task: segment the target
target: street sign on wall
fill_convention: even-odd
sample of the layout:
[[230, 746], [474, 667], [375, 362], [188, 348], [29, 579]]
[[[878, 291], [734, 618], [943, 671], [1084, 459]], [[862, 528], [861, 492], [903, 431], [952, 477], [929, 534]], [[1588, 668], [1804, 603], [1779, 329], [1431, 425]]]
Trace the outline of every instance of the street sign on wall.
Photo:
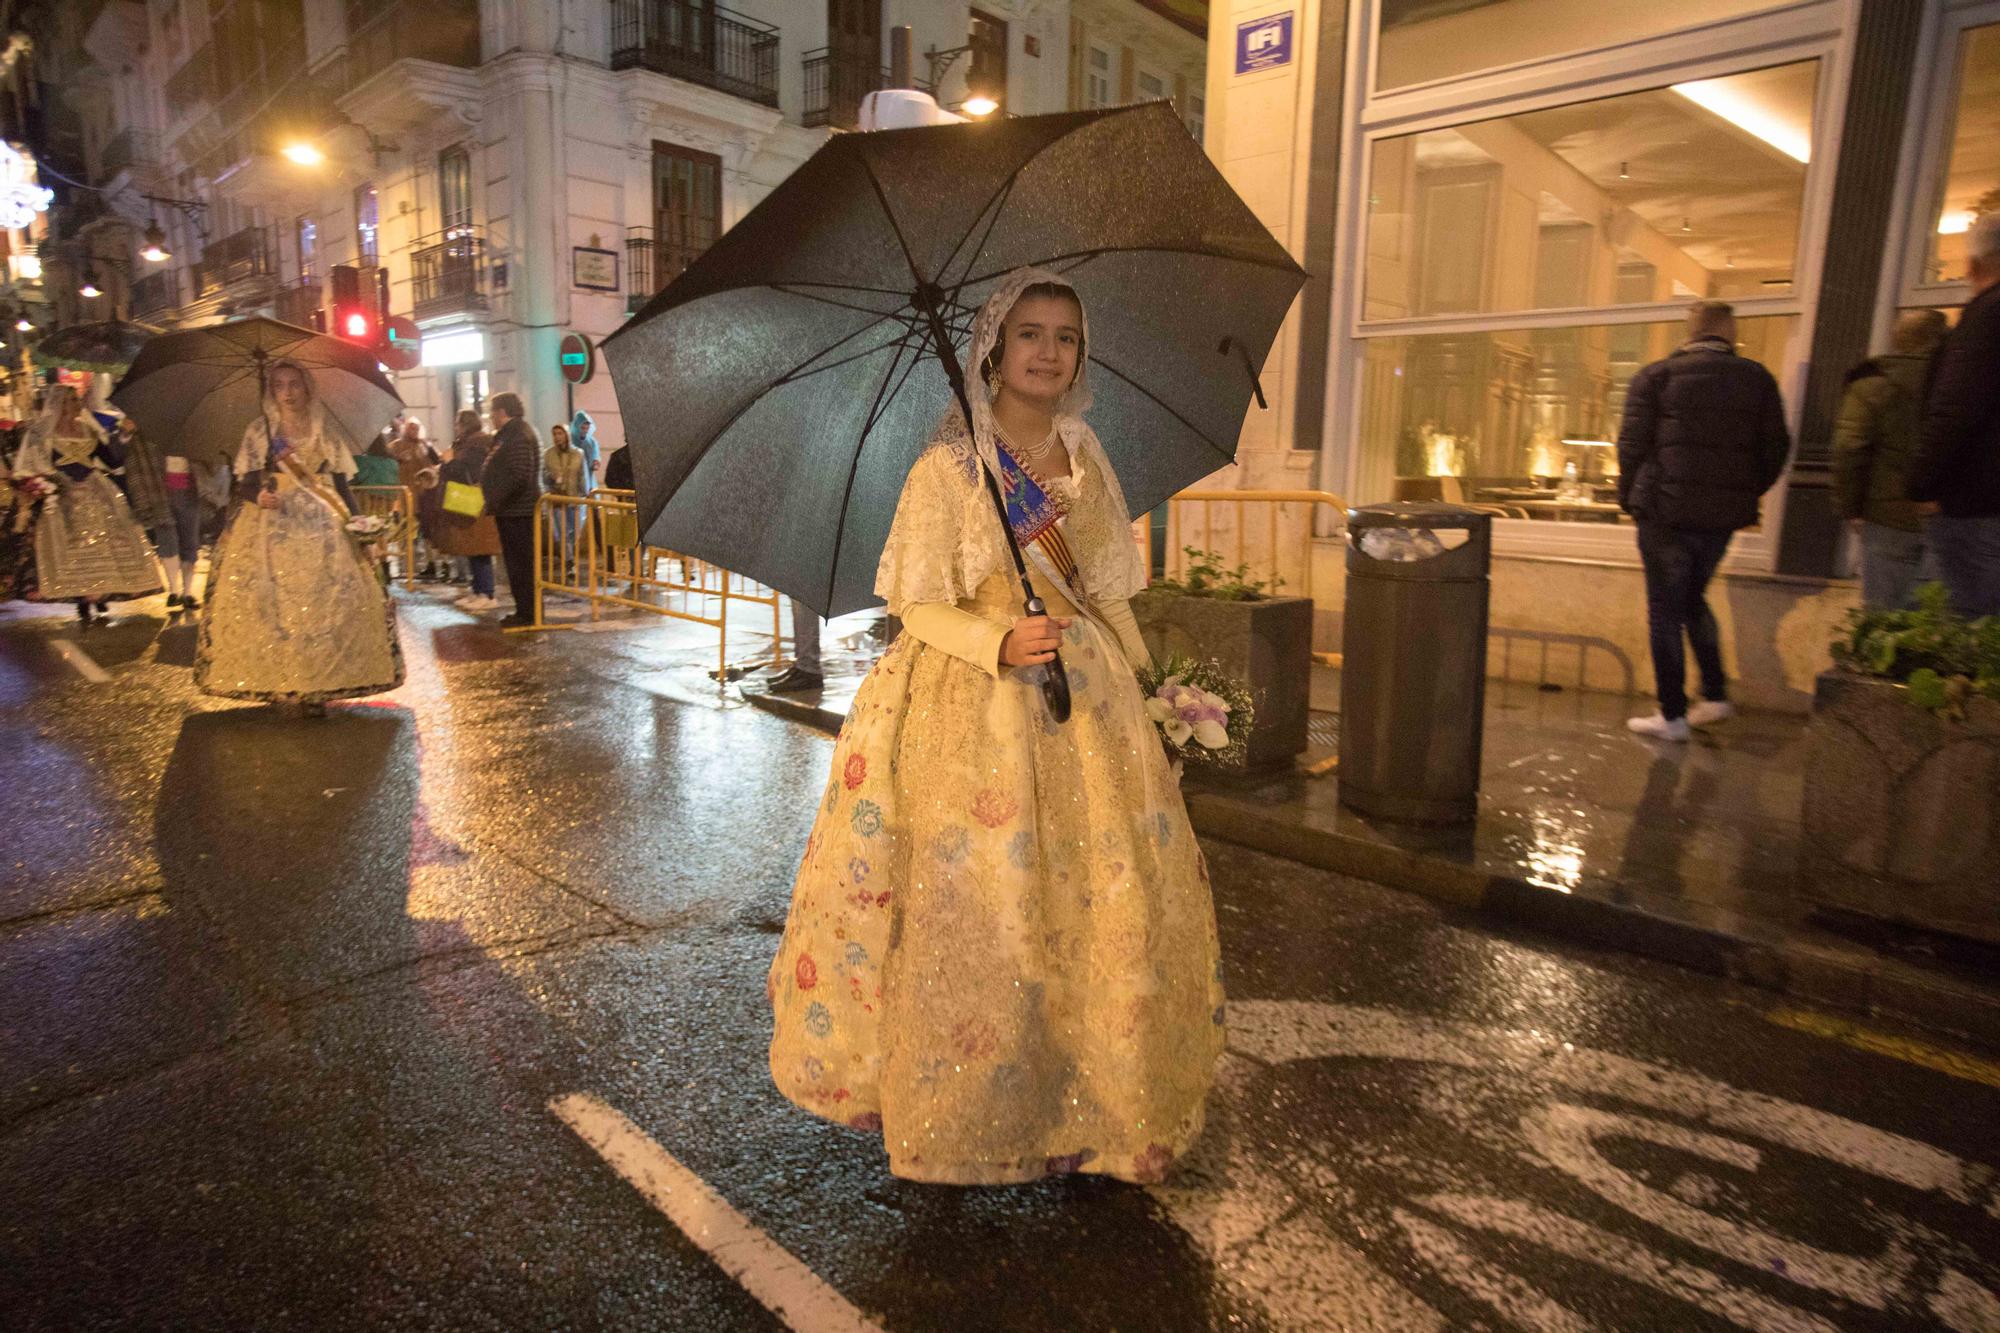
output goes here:
[[1235, 73], [1241, 75], [1263, 71], [1290, 63], [1293, 55], [1294, 14], [1286, 12], [1239, 23], [1237, 30]]

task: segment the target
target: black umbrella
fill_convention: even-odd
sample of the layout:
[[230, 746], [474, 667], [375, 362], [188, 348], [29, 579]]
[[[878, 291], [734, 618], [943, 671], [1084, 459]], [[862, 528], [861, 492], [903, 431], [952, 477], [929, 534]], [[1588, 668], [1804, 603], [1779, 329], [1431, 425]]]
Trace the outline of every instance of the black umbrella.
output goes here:
[[1035, 264], [1062, 271], [1084, 296], [1091, 324], [1096, 426], [1136, 512], [1145, 510], [1232, 460], [1253, 377], [1305, 275], [1229, 187], [1165, 102], [1119, 109], [834, 137], [604, 345], [633, 452], [640, 516], [650, 543], [698, 555], [771, 585], [829, 616], [870, 604], [876, 566], [907, 471], [953, 394], [964, 404], [959, 348], [985, 295], [1014, 269]]
[[122, 372], [133, 362], [147, 342], [160, 331], [144, 324], [113, 320], [67, 326], [44, 336], [34, 346], [32, 357], [37, 364], [81, 370], [112, 373]]
[[111, 402], [136, 421], [140, 429], [156, 442], [199, 461], [229, 460], [235, 453], [246, 427], [262, 413], [265, 378], [271, 362], [292, 361], [311, 373], [317, 398], [354, 444], [365, 445], [403, 405], [370, 349], [338, 338], [266, 318], [258, 317], [159, 335], [145, 346], [111, 395]]

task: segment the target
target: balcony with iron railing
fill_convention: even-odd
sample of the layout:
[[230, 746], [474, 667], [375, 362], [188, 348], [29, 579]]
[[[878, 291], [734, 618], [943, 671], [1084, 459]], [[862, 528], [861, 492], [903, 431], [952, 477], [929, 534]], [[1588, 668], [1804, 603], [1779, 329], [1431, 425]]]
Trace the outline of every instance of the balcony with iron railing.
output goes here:
[[805, 52], [803, 58], [804, 92], [801, 124], [807, 127], [829, 126], [842, 129], [853, 129], [857, 126], [861, 103], [867, 94], [888, 87], [889, 71], [867, 56], [833, 52], [829, 47]]
[[413, 317], [420, 320], [455, 314], [483, 312], [488, 309], [484, 238], [475, 226], [456, 226], [419, 241], [412, 255]]
[[99, 154], [100, 179], [108, 181], [122, 172], [130, 172], [137, 167], [156, 167], [159, 161], [158, 138], [151, 131], [128, 128], [115, 135], [104, 144]]
[[197, 299], [218, 293], [227, 288], [255, 281], [273, 279], [276, 275], [276, 258], [262, 228], [251, 225], [205, 246], [202, 256], [190, 269], [193, 294]]
[[778, 105], [778, 62], [780, 29], [724, 8], [680, 0], [612, 0], [612, 69], [641, 68], [700, 84], [773, 108]]
[[134, 319], [174, 309], [179, 303], [178, 275], [174, 270], [168, 269], [146, 275], [135, 280], [130, 288], [129, 313]]
[[275, 295], [274, 312], [277, 320], [305, 328], [319, 328], [325, 288], [317, 281], [308, 279], [280, 289]]
[[327, 72], [329, 85], [343, 95], [403, 59], [416, 59], [459, 68], [477, 68], [481, 62], [479, 4], [474, 0], [348, 0], [348, 37], [344, 52]]

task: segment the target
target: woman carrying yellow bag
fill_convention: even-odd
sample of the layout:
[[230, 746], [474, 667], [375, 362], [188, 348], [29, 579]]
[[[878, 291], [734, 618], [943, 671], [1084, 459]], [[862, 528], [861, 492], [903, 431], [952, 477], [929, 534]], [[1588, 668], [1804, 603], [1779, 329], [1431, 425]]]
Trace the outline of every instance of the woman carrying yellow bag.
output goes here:
[[493, 558], [500, 550], [498, 527], [492, 516], [484, 513], [483, 492], [479, 484], [491, 445], [491, 436], [480, 429], [479, 413], [468, 409], [458, 414], [452, 458], [441, 469], [440, 477], [444, 492], [436, 541], [441, 553], [468, 559], [472, 591], [456, 603], [462, 611], [480, 612], [496, 608]]

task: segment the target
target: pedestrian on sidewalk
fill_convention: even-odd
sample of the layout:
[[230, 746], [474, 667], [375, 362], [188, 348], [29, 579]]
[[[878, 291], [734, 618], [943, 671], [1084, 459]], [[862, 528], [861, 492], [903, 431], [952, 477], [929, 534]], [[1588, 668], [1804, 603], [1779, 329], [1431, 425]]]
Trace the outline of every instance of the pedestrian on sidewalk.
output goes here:
[[1862, 590], [1864, 603], [1873, 610], [1913, 607], [1916, 586], [1937, 577], [1923, 534], [1924, 507], [1908, 498], [1908, 470], [1917, 445], [1925, 387], [1934, 355], [1948, 328], [1942, 311], [1926, 309], [1904, 312], [1897, 322], [1890, 352], [1861, 363], [1849, 374], [1834, 433], [1833, 479], [1836, 504], [1862, 542]]
[[584, 488], [579, 494], [587, 495], [597, 487], [600, 474], [601, 447], [594, 431], [594, 420], [586, 411], [579, 409], [574, 412], [568, 427], [568, 433], [574, 446], [582, 454], [584, 465]]
[[[1636, 734], [1676, 741], [1687, 740], [1691, 726], [1706, 726], [1732, 717], [1717, 623], [1704, 595], [1735, 531], [1759, 523], [1759, 499], [1781, 476], [1791, 447], [1779, 390], [1768, 369], [1736, 352], [1736, 318], [1728, 303], [1703, 299], [1689, 308], [1686, 342], [1671, 355], [1640, 370], [1630, 382], [1618, 443], [1620, 504], [1635, 520], [1646, 585], [1650, 638], [1659, 708], [1654, 715], [1631, 718], [1627, 726]], [[1685, 691], [1686, 637], [1700, 672], [1702, 702], [1691, 708]]]
[[297, 703], [308, 716], [324, 715], [326, 701], [375, 694], [396, 688], [405, 677], [393, 605], [371, 555], [344, 528], [354, 512], [349, 481], [356, 468], [351, 445], [335, 417], [323, 411], [307, 369], [282, 359], [269, 365], [262, 409], [246, 429], [234, 463], [240, 497], [216, 550], [194, 668], [195, 685], [204, 693], [220, 697]]
[[405, 418], [389, 448], [397, 464], [400, 484], [410, 491], [418, 530], [417, 559], [421, 579], [432, 581], [448, 578], [448, 570], [434, 547], [441, 506], [441, 491], [438, 480], [441, 457], [426, 439], [421, 421], [411, 415]]
[[824, 683], [820, 638], [824, 622], [821, 617], [795, 600], [787, 598], [791, 611], [794, 652], [793, 665], [770, 681], [766, 688], [769, 693], [801, 693], [823, 689]]
[[2000, 294], [2000, 210], [1981, 215], [1967, 232], [1968, 277], [1974, 295], [1936, 357], [1926, 400], [1919, 443], [1910, 474], [1910, 499], [1936, 504], [1938, 511], [1926, 519], [1926, 534], [1955, 610], [1969, 617], [2000, 615]]
[[[497, 521], [487, 511], [471, 517], [444, 509], [439, 522], [439, 548], [452, 558], [466, 560], [471, 591], [456, 604], [463, 611], [478, 613], [497, 608], [493, 558], [502, 551]], [[493, 438], [481, 429], [480, 415], [470, 408], [458, 412], [451, 457], [440, 469], [440, 489], [453, 483], [479, 487]]]
[[[589, 485], [584, 454], [574, 444], [568, 427], [559, 423], [551, 427], [551, 445], [542, 455], [543, 483], [546, 493], [580, 499], [588, 496]], [[581, 508], [572, 506], [557, 506], [550, 511], [550, 518], [561, 553], [563, 577], [570, 580], [574, 574]]]
[[541, 489], [541, 450], [533, 429], [525, 421], [522, 399], [514, 392], [501, 392], [490, 400], [488, 412], [493, 431], [493, 447], [487, 458], [482, 477], [487, 512], [495, 519], [514, 609], [500, 624], [510, 629], [533, 624], [536, 583], [535, 516]]
[[[1050, 271], [1028, 270], [1006, 277], [973, 322], [967, 391], [973, 422], [951, 407], [908, 473], [874, 586], [906, 628], [863, 682], [843, 731], [767, 984], [775, 1019], [769, 1066], [780, 1091], [802, 1108], [881, 1138], [895, 1175], [938, 1184], [1004, 1184], [1078, 1172], [1155, 1183], [1197, 1137], [1224, 1035], [1213, 901], [1185, 807], [1133, 673], [1150, 662], [1127, 601], [1145, 582], [1117, 477], [1082, 413], [1089, 406], [1084, 309], [1074, 287]], [[997, 473], [1045, 615], [1019, 616], [1021, 586], [981, 469]], [[1058, 724], [1042, 695], [1040, 669], [1062, 648], [1074, 712]]]

